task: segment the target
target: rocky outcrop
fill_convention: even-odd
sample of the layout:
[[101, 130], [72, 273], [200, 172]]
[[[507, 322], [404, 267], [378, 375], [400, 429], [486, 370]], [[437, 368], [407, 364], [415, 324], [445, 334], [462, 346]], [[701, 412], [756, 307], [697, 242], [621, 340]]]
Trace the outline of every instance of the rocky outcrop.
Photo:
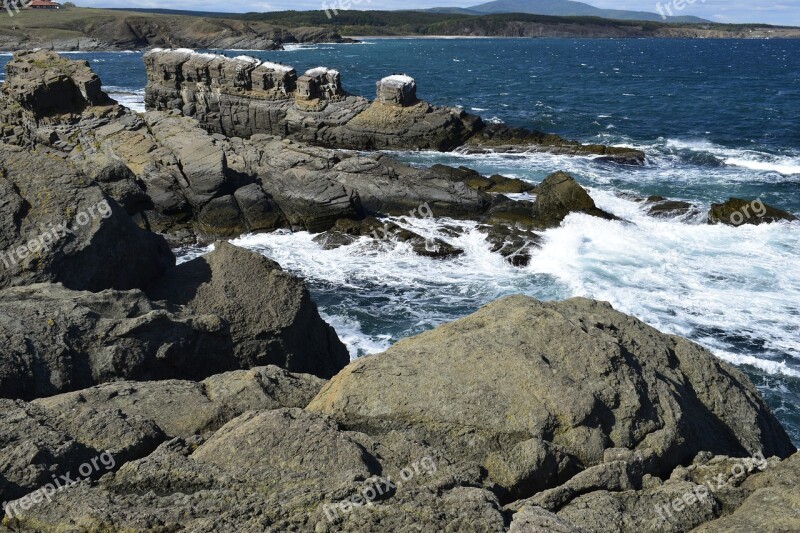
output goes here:
[[213, 253], [171, 269], [149, 286], [149, 297], [139, 290], [126, 291], [76, 292], [55, 284], [41, 284], [0, 290], [0, 338], [4, 339], [0, 354], [0, 397], [29, 399], [82, 389], [95, 384], [118, 380], [200, 379], [225, 371], [274, 364], [291, 370], [329, 377], [349, 362], [349, 354], [332, 329], [321, 318], [302, 281], [282, 271], [278, 265], [256, 254], [220, 242]]
[[143, 285], [174, 264], [175, 259], [163, 238], [138, 228], [122, 207], [99, 186], [91, 182], [60, 154], [46, 150], [31, 152], [17, 147], [0, 144], [0, 189], [3, 197], [0, 203], [0, 217], [3, 221], [0, 235], [0, 287], [41, 282], [56, 282], [74, 290], [128, 289]]
[[743, 225], [757, 225], [782, 221], [798, 221], [797, 217], [790, 213], [765, 204], [760, 198], [751, 201], [735, 198], [731, 198], [722, 204], [712, 204], [708, 217], [708, 224], [723, 224], [736, 227]]
[[485, 307], [475, 314], [416, 337], [400, 341], [384, 354], [357, 359], [335, 377], [308, 406], [308, 410], [331, 416], [347, 428], [377, 435], [408, 431], [450, 455], [484, 468], [503, 499], [514, 500], [560, 485], [571, 478], [576, 487], [556, 497], [560, 506], [587, 490], [623, 490], [640, 487], [643, 474], [664, 476], [702, 452], [743, 457], [759, 454], [784, 458], [795, 451], [787, 436], [745, 376], [685, 339], [664, 335], [634, 319], [613, 310], [610, 305], [581, 299], [546, 304], [527, 297], [510, 297]]
[[[245, 57], [230, 58], [193, 53], [189, 50], [158, 50], [146, 54], [145, 61], [148, 78], [146, 108], [156, 110], [177, 110], [196, 119], [209, 131], [247, 139], [256, 134], [270, 134], [328, 147], [362, 150], [398, 149], [403, 150], [427, 149], [450, 151], [462, 146], [469, 152], [502, 151], [543, 151], [566, 154], [598, 156], [598, 159], [629, 164], [643, 164], [645, 154], [633, 149], [580, 144], [557, 136], [493, 125], [488, 127], [477, 117], [455, 108], [435, 107], [416, 98], [416, 81], [406, 74], [394, 74], [377, 82], [377, 98], [372, 103], [361, 97], [348, 96], [342, 88], [339, 72], [321, 67], [310, 70], [299, 78], [292, 68]], [[277, 77], [296, 79], [298, 83], [265, 84], [263, 80]]]
[[224, 321], [224, 327], [232, 342], [233, 356], [243, 368], [273, 364], [292, 371], [331, 377], [349, 362], [349, 354], [333, 329], [320, 318], [316, 307], [302, 281], [293, 275], [283, 271], [278, 264], [260, 255], [234, 246], [225, 242], [217, 242], [213, 252], [178, 266], [161, 277], [148, 288], [148, 295], [155, 301], [165, 301], [174, 306], [179, 306], [180, 312], [187, 317], [213, 315]]
[[[44, 498], [11, 501], [3, 522], [7, 527], [35, 531], [54, 531], [78, 524], [87, 531], [173, 529], [232, 531], [399, 531], [411, 529], [457, 531], [660, 532], [746, 530], [786, 531], [795, 521], [793, 496], [798, 482], [797, 459], [793, 446], [745, 377], [686, 340], [662, 334], [604, 304], [581, 299], [545, 304], [523, 296], [498, 301], [469, 317], [397, 344], [384, 354], [361, 358], [329, 382], [268, 367], [223, 374], [201, 382], [113, 383], [29, 403], [8, 401], [0, 421], [9, 444], [0, 449], [2, 489], [13, 498], [33, 489], [53, 472], [71, 472], [79, 462], [109, 444], [120, 459], [88, 480]], [[33, 459], [21, 450], [30, 448], [44, 451]]]
[[190, 50], [166, 50], [156, 49], [144, 55], [148, 81], [145, 104], [152, 110], [177, 110], [196, 119], [210, 131], [232, 137], [248, 138], [256, 134], [269, 134], [336, 148], [369, 149], [429, 149], [450, 150], [461, 144], [481, 126], [480, 120], [459, 110], [435, 107], [416, 101], [415, 84], [412, 78], [395, 76], [379, 82], [377, 101], [371, 104], [363, 98], [350, 96], [343, 90], [339, 72], [320, 66], [299, 76], [293, 68], [244, 56], [233, 58], [194, 53]]
[[[473, 171], [436, 166], [430, 169], [414, 169], [382, 155], [366, 156], [319, 147], [258, 133], [246, 139], [205, 132], [195, 120], [173, 113], [155, 111], [139, 115], [113, 103], [95, 106], [87, 99], [59, 114], [40, 116], [18, 104], [39, 85], [14, 81], [16, 87], [26, 87], [0, 103], [11, 123], [6, 141], [26, 148], [43, 147], [73, 166], [77, 175], [94, 181], [101, 191], [115, 200], [141, 227], [166, 234], [172, 243], [235, 236], [245, 232], [288, 228], [319, 232], [332, 228], [340, 220], [362, 220], [371, 216], [404, 215], [426, 204], [435, 216], [477, 220], [491, 225], [492, 246], [505, 253], [519, 241], [537, 240], [532, 231], [557, 225], [570, 209], [554, 214], [536, 211], [547, 202], [512, 202], [499, 195], [534, 192], [534, 185], [500, 176], [485, 178]], [[268, 107], [291, 96], [293, 102], [279, 131], [313, 132], [310, 142], [317, 142], [333, 121], [353, 135], [358, 124], [367, 125], [374, 109], [387, 108], [388, 112], [410, 117], [428, 104], [412, 101], [408, 85], [398, 85], [396, 102], [370, 104], [364, 100], [359, 117], [333, 115], [336, 107], [358, 99], [342, 95], [338, 73], [318, 68], [298, 79], [292, 68], [245, 58], [230, 59], [181, 51], [151, 53], [147, 57], [151, 77], [155, 72], [164, 84], [152, 87], [155, 92], [168, 86], [185, 96], [196, 89], [190, 105], [174, 99], [172, 106], [195, 106], [180, 112], [194, 114], [220, 91], [208, 87], [231, 87], [228, 95]], [[59, 68], [78, 71], [87, 77], [84, 64], [58, 68], [64, 61], [51, 51], [18, 56], [9, 63], [9, 80], [24, 70], [26, 79], [46, 80], [46, 72]], [[423, 111], [424, 118], [410, 120], [421, 135], [458, 134], [459, 129], [424, 126], [444, 115]], [[399, 135], [398, 139], [421, 138], [400, 127], [401, 119], [393, 133], [373, 129], [366, 136], [374, 140], [383, 135]], [[248, 114], [237, 117], [226, 112], [217, 115], [238, 125], [261, 121]], [[607, 217], [583, 201], [573, 202], [576, 210]], [[382, 91], [397, 85], [390, 79]], [[451, 255], [446, 246], [435, 247]], [[298, 86], [310, 94], [299, 95]], [[281, 121], [270, 119], [272, 126]]]

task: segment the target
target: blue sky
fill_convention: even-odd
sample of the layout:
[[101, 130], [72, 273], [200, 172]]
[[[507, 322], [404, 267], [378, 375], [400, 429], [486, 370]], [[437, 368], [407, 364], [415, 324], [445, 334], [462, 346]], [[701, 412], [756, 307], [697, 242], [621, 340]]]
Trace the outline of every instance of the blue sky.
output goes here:
[[[720, 22], [763, 22], [775, 24], [800, 26], [800, 0], [694, 0], [693, 4], [689, 4], [690, 0], [683, 0], [685, 8], [679, 11], [673, 9], [676, 14], [694, 15]], [[72, 0], [78, 5], [90, 7], [139, 7], [238, 12], [259, 11], [320, 9], [324, 0], [228, 0], [224, 2], [209, 0], [173, 0], [167, 3], [156, 0]], [[452, 6], [464, 7], [481, 3], [481, 0], [384, 0], [325, 0], [330, 4], [342, 2], [352, 2], [353, 9], [373, 9], [386, 10]], [[662, 5], [673, 5], [677, 1], [680, 6], [681, 0], [590, 0], [585, 3], [604, 8], [635, 10], [655, 12], [658, 1]]]

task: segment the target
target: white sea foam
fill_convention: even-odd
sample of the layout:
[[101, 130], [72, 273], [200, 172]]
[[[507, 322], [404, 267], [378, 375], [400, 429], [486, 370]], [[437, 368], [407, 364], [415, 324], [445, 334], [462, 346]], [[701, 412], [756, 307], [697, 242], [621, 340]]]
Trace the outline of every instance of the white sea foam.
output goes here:
[[104, 88], [108, 95], [122, 105], [138, 112], [145, 112], [145, 91], [142, 89], [132, 89], [121, 87], [109, 86]]
[[[397, 338], [452, 319], [506, 294], [523, 293], [546, 299], [586, 296], [611, 302], [618, 310], [638, 317], [662, 331], [692, 338], [731, 363], [752, 365], [766, 372], [796, 377], [800, 374], [800, 339], [797, 334], [800, 311], [800, 224], [776, 224], [733, 228], [650, 218], [643, 213], [641, 204], [618, 197], [610, 191], [594, 189], [590, 192], [600, 206], [631, 222], [606, 221], [584, 215], [571, 215], [561, 227], [545, 232], [543, 248], [533, 254], [531, 265], [522, 269], [511, 266], [492, 252], [474, 223], [445, 220], [394, 218], [398, 223], [426, 237], [438, 237], [466, 251], [462, 256], [444, 261], [419, 257], [405, 243], [376, 243], [366, 238], [334, 250], [324, 250], [306, 232], [247, 235], [234, 242], [265, 254], [317, 286], [327, 287], [334, 293], [381, 299], [381, 307], [365, 311], [408, 325], [392, 336], [383, 331], [363, 331], [363, 324], [343, 306], [336, 309], [322, 305], [321, 310], [337, 325], [354, 356], [382, 350]], [[464, 234], [453, 238], [444, 226], [458, 227]]]
[[739, 158], [729, 158], [725, 160], [725, 164], [742, 167], [754, 170], [765, 171], [772, 171], [786, 175], [800, 175], [800, 159], [796, 158], [793, 159], [794, 162], [779, 162], [762, 161]]

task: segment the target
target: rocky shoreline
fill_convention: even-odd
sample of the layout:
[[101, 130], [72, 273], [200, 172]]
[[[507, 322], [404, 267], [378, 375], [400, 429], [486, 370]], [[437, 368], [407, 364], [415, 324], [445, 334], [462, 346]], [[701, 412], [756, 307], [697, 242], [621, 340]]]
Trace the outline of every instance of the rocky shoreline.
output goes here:
[[[0, 499], [3, 503], [1, 531], [432, 531], [790, 531], [799, 521], [800, 454], [747, 377], [693, 342], [660, 332], [602, 302], [580, 299], [545, 303], [522, 295], [498, 300], [469, 316], [397, 343], [384, 353], [351, 361], [345, 345], [320, 315], [303, 281], [260, 255], [217, 240], [211, 253], [178, 265], [170, 245], [278, 229], [312, 231], [324, 246], [340, 246], [364, 237], [406, 240], [421, 254], [444, 260], [460, 251], [383, 221], [386, 214], [473, 219], [487, 235], [487, 245], [518, 266], [529, 260], [519, 250], [575, 212], [614, 221], [569, 174], [556, 172], [537, 185], [500, 176], [485, 177], [465, 167], [411, 168], [373, 150], [386, 147], [459, 149], [549, 150], [624, 165], [640, 161], [630, 150], [587, 146], [540, 133], [488, 128], [476, 117], [416, 101], [414, 79], [394, 74], [378, 82], [376, 102], [346, 95], [336, 71], [318, 68], [299, 77], [290, 67], [162, 49], [147, 55], [149, 111], [140, 115], [112, 102], [87, 64], [42, 51], [17, 53], [9, 64], [0, 99], [0, 217], [0, 335]], [[769, 223], [794, 217], [762, 203], [733, 199], [712, 208], [708, 223]], [[695, 207], [648, 197], [653, 216]], [[512, 200], [507, 194], [531, 194], [531, 200]]]
[[408, 22], [409, 13], [373, 12], [365, 19], [342, 13], [331, 18], [324, 12], [275, 12], [242, 14], [185, 12], [165, 13], [108, 9], [71, 7], [52, 12], [45, 10], [21, 10], [7, 20], [0, 19], [0, 51], [40, 48], [63, 51], [127, 51], [163, 47], [229, 50], [280, 50], [286, 45], [309, 43], [357, 43], [357, 35], [364, 35], [429, 38], [433, 37], [568, 38], [751, 39], [800, 38], [800, 29], [760, 24], [667, 23], [576, 17], [554, 17], [520, 14], [505, 14], [468, 17], [426, 13], [413, 13], [426, 18]]

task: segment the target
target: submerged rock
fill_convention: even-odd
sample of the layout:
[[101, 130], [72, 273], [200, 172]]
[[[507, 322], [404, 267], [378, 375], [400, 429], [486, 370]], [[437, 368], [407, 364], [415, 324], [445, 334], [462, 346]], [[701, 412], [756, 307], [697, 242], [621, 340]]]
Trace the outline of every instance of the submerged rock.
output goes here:
[[645, 155], [642, 151], [625, 147], [615, 147], [592, 144], [585, 145], [578, 142], [564, 139], [554, 134], [548, 134], [517, 128], [511, 128], [502, 124], [489, 124], [468, 140], [462, 151], [473, 154], [490, 153], [507, 153], [546, 152], [559, 154], [585, 156], [594, 156], [596, 161], [602, 161], [630, 165], [643, 165], [645, 161]]
[[731, 198], [722, 204], [712, 204], [708, 217], [708, 224], [723, 224], [731, 226], [752, 225], [759, 225], [763, 223], [771, 223], [781, 221], [797, 221], [797, 217], [790, 213], [773, 207], [766, 204], [760, 199], [749, 201], [736, 198]]

